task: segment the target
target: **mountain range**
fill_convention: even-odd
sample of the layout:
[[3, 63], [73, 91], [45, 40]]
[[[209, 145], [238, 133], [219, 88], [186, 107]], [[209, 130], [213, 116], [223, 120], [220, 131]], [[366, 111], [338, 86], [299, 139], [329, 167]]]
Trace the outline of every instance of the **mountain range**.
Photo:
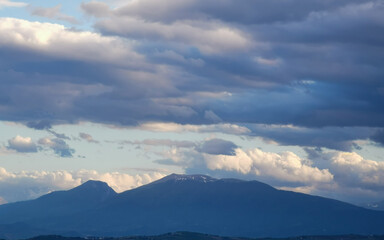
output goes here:
[[155, 182], [130, 190], [118, 194], [105, 183], [97, 181], [89, 181], [71, 190], [53, 192], [34, 200], [0, 205], [0, 238], [11, 239], [29, 238], [37, 235], [58, 234], [66, 236], [111, 236], [154, 235], [180, 231], [198, 232], [224, 236], [259, 237], [281, 237], [315, 235], [364, 234], [362, 235], [384, 234], [384, 212], [370, 210], [335, 200], [294, 192], [279, 190], [258, 181], [245, 181], [234, 179], [217, 179], [202, 175], [181, 175], [173, 174]]

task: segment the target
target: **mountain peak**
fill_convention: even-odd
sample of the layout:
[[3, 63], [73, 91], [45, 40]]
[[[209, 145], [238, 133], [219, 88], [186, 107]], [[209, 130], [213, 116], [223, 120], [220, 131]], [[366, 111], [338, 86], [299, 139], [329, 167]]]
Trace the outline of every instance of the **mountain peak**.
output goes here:
[[78, 192], [92, 192], [100, 194], [101, 193], [105, 196], [109, 196], [117, 194], [107, 183], [101, 181], [93, 180], [88, 180], [88, 181], [77, 187], [69, 191]]
[[81, 185], [79, 185], [85, 188], [103, 188], [107, 187], [109, 188], [108, 184], [104, 182], [96, 180], [89, 180], [87, 181]]
[[203, 175], [193, 175], [177, 174], [173, 173], [173, 174], [167, 176], [163, 178], [156, 182], [169, 182], [167, 181], [180, 182], [191, 181], [204, 183], [217, 181], [218, 180], [209, 176]]

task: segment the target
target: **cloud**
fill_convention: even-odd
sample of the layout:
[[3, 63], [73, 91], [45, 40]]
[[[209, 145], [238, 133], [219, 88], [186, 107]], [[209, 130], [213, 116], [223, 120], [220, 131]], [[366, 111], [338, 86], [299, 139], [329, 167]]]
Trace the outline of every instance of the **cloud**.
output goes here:
[[39, 130], [49, 129], [53, 126], [51, 124], [53, 123], [48, 120], [39, 120], [37, 121], [30, 121], [26, 123], [27, 126], [31, 128]]
[[378, 130], [373, 134], [370, 137], [371, 140], [379, 144], [384, 145], [384, 129], [380, 129]]
[[202, 173], [218, 177], [225, 177], [245, 179], [255, 179], [270, 184], [275, 187], [282, 189], [289, 190], [333, 198], [357, 204], [363, 202], [378, 201], [384, 198], [383, 190], [384, 188], [384, 163], [366, 159], [354, 152], [332, 151], [324, 151], [320, 149], [307, 149], [308, 153], [308, 158], [300, 157], [292, 152], [288, 151], [280, 153], [266, 152], [257, 148], [245, 150], [237, 147], [232, 154], [225, 154], [225, 148], [210, 153], [204, 152], [197, 148], [172, 148], [157, 154], [162, 158], [154, 162], [160, 164], [182, 167], [186, 172], [191, 174]]
[[[0, 31], [2, 35], [0, 39], [0, 44], [26, 50], [39, 52], [43, 55], [54, 56], [64, 59], [95, 61], [96, 62], [100, 61], [104, 63], [111, 61], [119, 61], [127, 57], [139, 61], [140, 55], [134, 52], [131, 45], [113, 37], [104, 37], [99, 34], [88, 32], [79, 32], [68, 30], [64, 26], [57, 24], [35, 22], [31, 22], [24, 20], [12, 18], [0, 18]], [[59, 44], [62, 48], [56, 48]], [[110, 51], [103, 51], [107, 49]]]
[[75, 150], [71, 148], [64, 140], [71, 140], [63, 134], [59, 134], [51, 130], [47, 131], [51, 133], [55, 136], [55, 138], [49, 137], [41, 138], [37, 142], [32, 141], [32, 138], [28, 137], [23, 137], [18, 135], [12, 139], [8, 140], [8, 146], [4, 147], [0, 147], [0, 154], [24, 153], [36, 153], [45, 149], [49, 149], [53, 150], [55, 154], [61, 157], [71, 157]]
[[334, 176], [326, 169], [322, 170], [318, 168], [311, 166], [313, 164], [310, 161], [302, 159], [293, 153], [291, 152], [285, 152], [280, 154], [264, 152], [259, 149], [250, 150], [246, 152], [237, 148], [234, 156], [216, 155], [210, 155], [204, 156], [209, 170], [218, 170], [235, 171], [244, 174], [252, 174], [258, 176], [277, 179], [282, 181], [307, 183], [320, 182], [331, 182]]
[[233, 124], [222, 124], [202, 125], [180, 124], [175, 123], [157, 122], [147, 122], [149, 123], [144, 123], [138, 126], [139, 129], [157, 132], [197, 132], [201, 133], [214, 132], [220, 132], [228, 134], [239, 135], [246, 134], [252, 132], [248, 128], [241, 126]]
[[[173, 0], [167, 0], [166, 3], [160, 3], [154, 0], [144, 0], [140, 1], [133, 1], [129, 2], [114, 11], [116, 15], [129, 16], [133, 16], [154, 21], [167, 22], [171, 22], [183, 19], [183, 20], [200, 18], [209, 20], [213, 18], [228, 22], [232, 22], [240, 24], [269, 24], [279, 22], [299, 21], [305, 19], [310, 13], [320, 11], [328, 11], [339, 8], [350, 3], [368, 2], [368, 0], [364, 1], [349, 0], [333, 1], [329, 1], [325, 2], [320, 0], [316, 0], [309, 2], [299, 0], [279, 1], [271, 1], [265, 0], [257, 1], [247, 0], [239, 2], [234, 0], [223, 2], [219, 0], [214, 0], [209, 2], [201, 0], [190, 1], [186, 0], [181, 1]], [[157, 10], [156, 12], [151, 11], [153, 8]], [[284, 11], [286, 9], [290, 9], [290, 12]]]
[[[207, 153], [193, 149], [171, 149], [162, 153], [163, 159], [155, 162], [162, 164], [181, 166], [188, 172], [192, 171], [205, 172], [221, 171], [225, 176], [225, 173], [235, 173], [240, 176], [250, 176], [257, 177], [262, 180], [281, 184], [294, 183], [308, 184], [309, 185], [316, 183], [325, 183], [333, 181], [333, 174], [327, 169], [320, 169], [313, 166], [311, 161], [303, 159], [291, 152], [285, 152], [280, 154], [264, 152], [258, 148], [246, 151], [239, 148], [232, 149], [230, 153], [227, 149], [222, 149], [221, 147], [230, 144], [234, 148], [231, 143], [223, 140], [216, 139], [205, 142], [205, 145], [218, 145], [221, 149], [210, 149], [211, 153]], [[219, 152], [219, 150], [224, 152], [224, 154]]]
[[54, 130], [50, 129], [46, 129], [46, 131], [50, 133], [56, 137], [57, 138], [68, 140], [71, 140], [71, 138], [70, 138], [64, 134], [55, 132]]
[[120, 144], [128, 144], [137, 145], [156, 146], [165, 146], [169, 147], [186, 148], [191, 148], [196, 147], [196, 143], [191, 141], [178, 141], [167, 139], [144, 139], [146, 140], [138, 141], [121, 141]]
[[264, 124], [251, 124], [246, 126], [252, 131], [249, 135], [252, 136], [259, 136], [267, 142], [274, 142], [280, 145], [286, 145], [325, 148], [333, 149], [343, 151], [352, 151], [359, 148], [358, 140], [367, 140], [376, 130], [375, 128], [359, 127], [334, 127], [312, 128], [289, 125], [278, 125], [274, 124], [270, 125]]
[[0, 146], [0, 156], [12, 154], [17, 153], [16, 150], [13, 150], [9, 148], [4, 146]]
[[75, 150], [71, 148], [70, 147], [63, 139], [57, 138], [51, 138], [45, 137], [47, 138], [43, 138], [39, 139], [38, 144], [39, 144], [45, 147], [53, 150], [55, 154], [56, 154], [61, 157], [72, 157]]
[[371, 160], [365, 159], [361, 156], [354, 152], [350, 153], [344, 152], [338, 152], [331, 154], [330, 161], [331, 163], [330, 170], [335, 173], [335, 177], [338, 183], [343, 186], [354, 187], [358, 188], [375, 190], [382, 191], [384, 190], [384, 162], [379, 162]]
[[238, 148], [238, 146], [232, 142], [221, 139], [215, 139], [217, 138], [213, 139], [212, 139], [205, 141], [197, 148], [199, 152], [215, 155], [235, 155], [236, 148]]
[[0, 0], [0, 9], [4, 7], [23, 7], [27, 6], [27, 3], [21, 2], [16, 2], [8, 0]]
[[8, 141], [8, 147], [6, 148], [14, 150], [18, 152], [25, 153], [36, 152], [38, 151], [38, 147], [37, 146], [32, 140], [30, 137], [23, 137], [18, 135], [18, 136], [15, 137], [9, 140]]
[[234, 52], [239, 51], [245, 51], [251, 48], [253, 42], [241, 30], [217, 23], [211, 23], [204, 21], [183, 22], [181, 21], [169, 24], [165, 24], [157, 22], [149, 22], [145, 20], [127, 17], [122, 18], [113, 18], [104, 20], [101, 22], [97, 23], [96, 27], [103, 31], [103, 32], [126, 37], [131, 38], [156, 41], [166, 41], [170, 43], [186, 45], [189, 47], [196, 47], [202, 52], [206, 54], [217, 54]]
[[6, 201], [5, 201], [1, 196], [0, 199], [0, 205], [5, 204], [8, 202]]
[[93, 1], [92, 2], [88, 2], [84, 3], [81, 4], [81, 9], [88, 15], [96, 17], [104, 17], [109, 15], [110, 13], [110, 9], [109, 5], [103, 2], [99, 2]]
[[89, 180], [99, 180], [108, 183], [115, 191], [120, 192], [134, 188], [161, 178], [165, 176], [163, 173], [146, 173], [134, 175], [125, 174], [125, 173], [112, 172], [102, 173], [92, 170], [66, 171], [55, 171], [51, 172], [43, 171], [34, 171], [8, 172], [5, 168], [0, 168], [0, 186], [1, 198], [8, 202], [12, 202], [33, 199], [53, 191], [70, 189], [79, 185]]
[[[373, 133], [384, 127], [384, 115], [382, 108], [384, 101], [382, 42], [383, 0], [304, 1], [300, 0], [278, 1], [220, 1], [184, 1], [167, 0], [166, 4], [151, 0], [125, 2], [118, 8], [96, 1], [81, 4], [84, 12], [92, 16], [96, 33], [68, 29], [61, 25], [35, 22], [10, 18], [0, 18], [0, 53], [3, 57], [0, 79], [4, 79], [0, 91], [0, 120], [17, 121], [35, 128], [46, 129], [53, 125], [86, 121], [115, 125], [117, 127], [138, 127], [152, 131], [195, 132], [221, 132], [255, 136], [284, 145], [295, 145], [353, 151], [358, 141], [375, 138]], [[292, 126], [296, 129], [283, 127], [277, 130], [269, 126]]]
[[90, 134], [84, 133], [79, 133], [79, 136], [80, 138], [85, 140], [90, 143], [99, 143], [99, 141], [94, 140], [94, 139]]
[[58, 5], [50, 8], [38, 7], [30, 7], [30, 9], [31, 15], [36, 16], [44, 17], [46, 18], [59, 20], [71, 23], [72, 24], [79, 24], [78, 20], [75, 17], [64, 14], [61, 11], [62, 6], [60, 4]]

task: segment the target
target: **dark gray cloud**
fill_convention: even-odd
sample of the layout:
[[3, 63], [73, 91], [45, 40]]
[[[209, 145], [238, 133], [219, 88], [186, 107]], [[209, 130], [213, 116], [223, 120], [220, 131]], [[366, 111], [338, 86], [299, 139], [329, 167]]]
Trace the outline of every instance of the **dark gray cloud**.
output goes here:
[[55, 137], [60, 139], [71, 140], [71, 138], [62, 133], [58, 133], [51, 129], [47, 129], [48, 132], [55, 136]]
[[368, 140], [372, 134], [376, 132], [376, 129], [364, 127], [334, 127], [312, 128], [297, 127], [289, 125], [251, 125], [247, 127], [253, 132], [250, 135], [263, 137], [262, 138], [267, 141], [273, 141], [281, 145], [294, 145], [310, 147], [325, 148], [343, 151], [352, 151], [359, 148], [356, 140]]
[[26, 122], [26, 125], [31, 128], [37, 129], [38, 130], [50, 129], [52, 126], [52, 122], [48, 120], [39, 120], [37, 121], [32, 121]]
[[[272, 0], [260, 0], [256, 1], [250, 0], [239, 1], [231, 0], [221, 0], [205, 1], [201, 0], [191, 1], [185, 1], [169, 0], [161, 2], [150, 0], [144, 0], [129, 4], [116, 10], [116, 14], [126, 16], [134, 16], [153, 21], [158, 21], [169, 22], [187, 19], [193, 20], [196, 19], [217, 19], [228, 22], [232, 22], [242, 24], [265, 24], [277, 22], [284, 22], [299, 21], [304, 19], [313, 12], [326, 11], [330, 11], [344, 6], [348, 4], [370, 2], [367, 0], [348, 0], [330, 1], [314, 0], [310, 1], [300, 0], [290, 0], [286, 1]], [[97, 4], [91, 2], [85, 5], [93, 6]], [[87, 11], [92, 14], [99, 11]]]
[[199, 152], [217, 155], [235, 155], [235, 149], [239, 147], [235, 144], [233, 142], [221, 139], [212, 139], [210, 140], [204, 141], [197, 149]]
[[369, 138], [373, 141], [383, 146], [384, 146], [384, 129], [379, 129], [381, 130], [378, 130]]

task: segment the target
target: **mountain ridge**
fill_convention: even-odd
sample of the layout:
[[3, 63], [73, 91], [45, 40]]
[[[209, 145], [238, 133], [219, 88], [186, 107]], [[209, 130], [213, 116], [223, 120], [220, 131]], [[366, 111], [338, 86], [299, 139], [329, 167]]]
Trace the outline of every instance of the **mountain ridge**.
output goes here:
[[[173, 232], [159, 235], [151, 236], [130, 236], [118, 238], [108, 238], [88, 237], [84, 238], [74, 237], [64, 237], [55, 235], [47, 236], [38, 236], [27, 240], [262, 240], [258, 238], [229, 237], [221, 236], [198, 233], [192, 232]], [[350, 235], [342, 235], [340, 236], [303, 236], [288, 238], [268, 238], [263, 240], [384, 240], [384, 235], [372, 236]]]
[[[104, 183], [91, 181], [71, 190], [52, 193], [26, 203], [28, 207], [45, 203], [43, 217], [35, 212], [29, 210], [18, 215], [19, 208], [10, 209], [8, 204], [0, 206], [0, 224], [22, 223], [28, 225], [30, 229], [40, 229], [44, 234], [49, 233], [59, 234], [72, 232], [80, 235], [105, 236], [154, 235], [169, 232], [186, 231], [227, 236], [264, 237], [283, 237], [304, 235], [365, 234], [384, 234], [384, 212], [369, 210], [336, 200], [299, 193], [279, 190], [261, 182], [230, 179], [217, 179], [203, 175], [185, 175], [173, 174], [152, 183], [117, 194]], [[64, 214], [56, 209], [57, 203], [61, 201], [67, 204]], [[51, 206], [44, 201], [47, 197], [53, 201]], [[59, 200], [51, 196], [63, 195]], [[26, 218], [26, 213], [33, 213]], [[10, 223], [9, 218], [14, 219]]]

